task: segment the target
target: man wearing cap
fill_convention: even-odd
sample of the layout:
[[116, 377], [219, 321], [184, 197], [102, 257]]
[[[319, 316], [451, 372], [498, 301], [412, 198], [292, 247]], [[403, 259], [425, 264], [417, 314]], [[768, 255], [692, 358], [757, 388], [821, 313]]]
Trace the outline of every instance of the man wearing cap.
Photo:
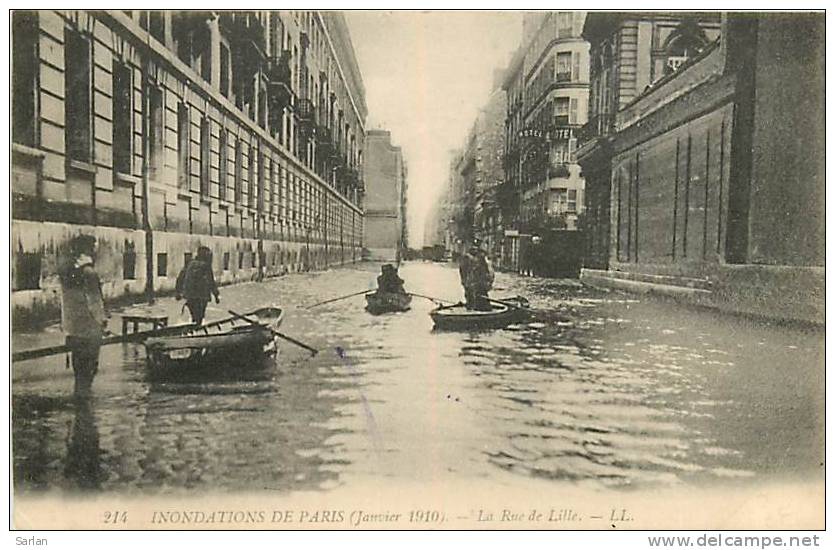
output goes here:
[[459, 271], [462, 285], [465, 289], [466, 303], [468, 309], [483, 311], [490, 311], [491, 305], [487, 295], [492, 286], [494, 279], [494, 273], [485, 252], [481, 248], [479, 239], [473, 239], [471, 246], [461, 259], [459, 265]]
[[59, 271], [59, 275], [62, 291], [62, 328], [66, 335], [66, 343], [71, 351], [71, 360], [75, 378], [74, 390], [76, 395], [82, 397], [89, 395], [99, 362], [99, 353], [107, 322], [100, 280], [94, 268], [95, 250], [95, 237], [88, 235], [79, 235], [70, 240], [68, 254]]

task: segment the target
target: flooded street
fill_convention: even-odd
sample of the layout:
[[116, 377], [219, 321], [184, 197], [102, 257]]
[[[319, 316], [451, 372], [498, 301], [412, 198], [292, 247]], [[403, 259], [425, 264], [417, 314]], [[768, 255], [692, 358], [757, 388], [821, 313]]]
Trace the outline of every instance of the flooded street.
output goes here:
[[[379, 264], [366, 264], [319, 273], [302, 274], [221, 289], [221, 303], [208, 306], [208, 321], [274, 302], [288, 310], [281, 331], [322, 350], [314, 357], [284, 341], [276, 364], [248, 375], [203, 382], [150, 382], [146, 377], [143, 347], [134, 344], [105, 347], [91, 402], [77, 405], [72, 398], [72, 374], [61, 355], [13, 365], [13, 404], [14, 485], [19, 494], [83, 490], [130, 494], [175, 494], [205, 490], [250, 491], [331, 490], [371, 479], [418, 482], [471, 479], [509, 485], [521, 480], [619, 489], [823, 479], [824, 330], [782, 327], [624, 294], [594, 290], [572, 280], [547, 280], [497, 273], [495, 296], [526, 295], [535, 311], [529, 321], [500, 330], [476, 332], [434, 332], [428, 314], [434, 304], [415, 297], [410, 312], [374, 317], [365, 312], [361, 295], [308, 310], [302, 306], [375, 286]], [[401, 267], [407, 290], [456, 302], [462, 297], [455, 264], [415, 263]], [[14, 333], [16, 351], [62, 341], [57, 326], [37, 334]], [[152, 309], [169, 314], [171, 324], [182, 321], [179, 302], [164, 297]], [[110, 330], [119, 331], [118, 312], [114, 310]]]

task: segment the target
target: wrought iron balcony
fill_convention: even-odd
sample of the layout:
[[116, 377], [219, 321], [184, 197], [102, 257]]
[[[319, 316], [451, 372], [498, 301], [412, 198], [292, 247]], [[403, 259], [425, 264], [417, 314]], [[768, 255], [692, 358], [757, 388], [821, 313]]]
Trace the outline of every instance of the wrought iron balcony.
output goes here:
[[321, 123], [316, 126], [316, 137], [317, 145], [322, 149], [329, 149], [333, 147], [332, 138], [332, 131], [330, 127]]
[[292, 96], [291, 79], [290, 58], [291, 54], [289, 50], [284, 50], [280, 57], [273, 57], [269, 59], [267, 74], [267, 88], [270, 101], [277, 107], [282, 108], [290, 105]]
[[568, 164], [560, 162], [558, 163], [554, 163], [549, 167], [548, 172], [548, 178], [566, 178], [570, 177], [570, 170]]
[[222, 12], [219, 17], [219, 24], [229, 38], [233, 49], [233, 55], [239, 65], [245, 70], [248, 77], [260, 70], [265, 60], [266, 42], [265, 30], [256, 13], [252, 12], [238, 11], [234, 12]]

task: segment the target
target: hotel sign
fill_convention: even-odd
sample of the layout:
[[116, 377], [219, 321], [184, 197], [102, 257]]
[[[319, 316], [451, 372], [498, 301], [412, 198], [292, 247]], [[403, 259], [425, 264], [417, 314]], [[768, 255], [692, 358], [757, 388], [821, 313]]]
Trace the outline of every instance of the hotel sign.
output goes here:
[[528, 129], [520, 130], [518, 134], [521, 138], [528, 137], [533, 137], [553, 141], [559, 141], [573, 139], [575, 138], [575, 128], [571, 127], [563, 127], [559, 128], [552, 128], [546, 131], [537, 129]]

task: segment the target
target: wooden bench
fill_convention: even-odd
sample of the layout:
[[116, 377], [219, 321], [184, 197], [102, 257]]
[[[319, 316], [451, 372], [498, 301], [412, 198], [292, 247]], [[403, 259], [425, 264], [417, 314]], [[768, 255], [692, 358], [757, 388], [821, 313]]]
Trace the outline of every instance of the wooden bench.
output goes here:
[[128, 326], [132, 324], [134, 334], [139, 331], [140, 324], [146, 323], [152, 325], [153, 330], [164, 328], [168, 326], [168, 316], [164, 315], [134, 314], [124, 314], [122, 317], [122, 335], [128, 334]]

